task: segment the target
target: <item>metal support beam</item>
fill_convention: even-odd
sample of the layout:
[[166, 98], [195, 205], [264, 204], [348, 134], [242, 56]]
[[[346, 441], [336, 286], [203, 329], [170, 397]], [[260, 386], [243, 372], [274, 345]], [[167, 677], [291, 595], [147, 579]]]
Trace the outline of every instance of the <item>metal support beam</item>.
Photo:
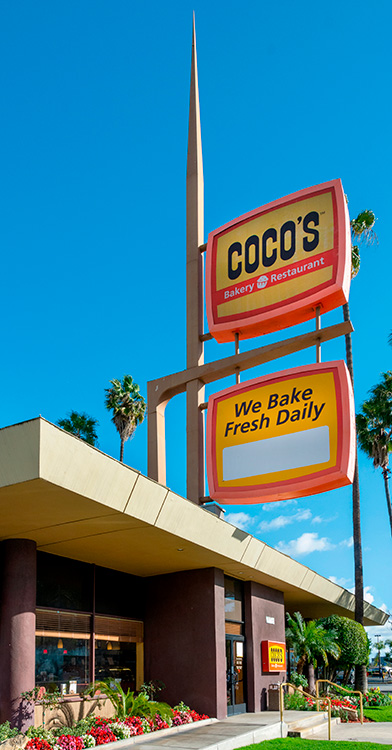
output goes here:
[[[305, 334], [230, 356], [220, 360], [195, 367], [151, 381], [147, 384], [149, 435], [149, 452], [148, 475], [152, 478], [164, 484], [166, 480], [164, 433], [164, 412], [167, 402], [173, 397], [187, 390], [187, 385], [193, 380], [196, 384], [192, 395], [197, 403], [197, 408], [199, 413], [204, 410], [205, 404], [202, 393], [204, 385], [236, 373], [238, 368], [245, 370], [308, 348], [354, 331], [351, 321], [346, 321], [323, 329], [315, 330]], [[204, 497], [205, 493], [200, 493], [199, 498]]]

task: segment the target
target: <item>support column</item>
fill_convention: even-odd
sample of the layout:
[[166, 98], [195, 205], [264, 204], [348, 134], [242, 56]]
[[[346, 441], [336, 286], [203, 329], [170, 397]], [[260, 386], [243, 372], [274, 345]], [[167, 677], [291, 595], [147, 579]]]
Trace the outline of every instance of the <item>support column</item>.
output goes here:
[[220, 719], [227, 716], [225, 648], [224, 578], [222, 570], [210, 568], [206, 569], [183, 571], [144, 579], [146, 591], [145, 628], [145, 680], [157, 679], [165, 682], [165, 688], [160, 698], [174, 706], [181, 700], [198, 711]]
[[268, 688], [270, 684], [284, 681], [286, 674], [282, 672], [270, 673], [263, 673], [262, 666], [261, 643], [265, 640], [285, 642], [285, 613], [283, 593], [252, 581], [246, 581], [244, 586], [245, 629], [247, 680], [247, 712], [257, 712], [268, 709]]
[[2, 568], [0, 622], [0, 723], [9, 720], [12, 726], [24, 732], [34, 721], [34, 706], [20, 700], [20, 693], [33, 689], [35, 685], [35, 619], [36, 597], [36, 542], [25, 539], [11, 539], [1, 543]]

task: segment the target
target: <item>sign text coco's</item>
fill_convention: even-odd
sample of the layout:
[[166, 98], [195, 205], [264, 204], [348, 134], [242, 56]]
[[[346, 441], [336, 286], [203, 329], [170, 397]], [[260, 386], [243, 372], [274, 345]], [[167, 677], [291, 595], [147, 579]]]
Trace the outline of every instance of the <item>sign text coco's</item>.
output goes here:
[[242, 338], [259, 335], [302, 322], [314, 316], [317, 305], [325, 312], [345, 303], [348, 298], [351, 265], [349, 220], [342, 186], [339, 179], [294, 194], [269, 204], [238, 218], [210, 234], [207, 247], [206, 292], [209, 329], [218, 342], [231, 341], [237, 331]]

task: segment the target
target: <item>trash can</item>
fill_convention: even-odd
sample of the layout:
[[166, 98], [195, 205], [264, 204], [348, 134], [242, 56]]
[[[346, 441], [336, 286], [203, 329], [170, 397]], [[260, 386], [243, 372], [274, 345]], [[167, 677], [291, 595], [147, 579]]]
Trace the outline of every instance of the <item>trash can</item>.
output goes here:
[[279, 684], [275, 683], [269, 685], [268, 692], [268, 710], [273, 711], [279, 711], [279, 697], [280, 695]]

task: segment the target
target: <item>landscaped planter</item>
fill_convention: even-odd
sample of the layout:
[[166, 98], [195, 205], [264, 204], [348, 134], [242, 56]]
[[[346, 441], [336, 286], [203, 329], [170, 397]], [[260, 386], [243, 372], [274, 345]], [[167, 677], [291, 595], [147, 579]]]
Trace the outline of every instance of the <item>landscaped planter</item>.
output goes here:
[[[166, 737], [174, 734], [188, 731], [196, 727], [200, 727], [209, 725], [218, 721], [216, 718], [211, 718], [178, 726], [173, 726], [167, 729], [157, 730], [159, 733], [159, 740], [163, 739]], [[107, 743], [103, 746], [106, 750], [120, 750], [130, 744], [137, 744], [141, 742], [157, 740], [156, 732], [152, 732], [147, 734], [132, 736], [131, 738], [123, 740], [119, 740], [115, 742]]]
[[[114, 708], [109, 699], [104, 696], [100, 695], [99, 698], [93, 697], [82, 697], [77, 694], [72, 696], [65, 696], [60, 702], [58, 707], [54, 708], [46, 708], [45, 713], [45, 724], [48, 728], [57, 727], [62, 725], [67, 727], [71, 726], [79, 720], [86, 717], [92, 713], [102, 718], [112, 718], [114, 715]], [[43, 706], [41, 702], [36, 702], [34, 712], [34, 726], [37, 727], [43, 725]]]
[[[196, 724], [209, 724], [216, 720], [196, 712], [183, 704], [171, 709], [165, 704], [154, 703], [150, 702], [150, 706], [156, 705], [162, 712], [162, 716], [158, 711], [149, 718], [129, 714], [122, 718], [105, 718], [101, 716], [91, 716], [67, 727], [62, 724], [56, 726], [53, 720], [47, 725], [28, 730], [29, 739], [26, 745], [26, 750], [83, 750], [102, 745], [116, 746], [116, 750], [126, 743], [131, 744], [155, 738], [158, 731], [161, 737], [189, 729]], [[63, 713], [65, 702], [61, 701]], [[78, 700], [70, 702], [76, 704]]]

